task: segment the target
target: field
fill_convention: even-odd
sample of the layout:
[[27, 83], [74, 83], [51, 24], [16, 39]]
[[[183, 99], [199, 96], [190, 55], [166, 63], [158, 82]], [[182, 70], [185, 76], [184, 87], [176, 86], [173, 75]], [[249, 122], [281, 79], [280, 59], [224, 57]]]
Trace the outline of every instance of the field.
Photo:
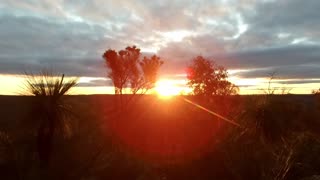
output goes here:
[[[117, 109], [118, 97], [110, 95], [91, 95], [89, 96], [66, 96], [64, 101], [72, 107], [70, 119], [66, 125], [67, 131], [57, 131], [54, 140], [51, 160], [48, 166], [44, 168], [37, 155], [35, 132], [39, 125], [34, 120], [35, 115], [31, 107], [34, 97], [20, 96], [0, 96], [0, 171], [1, 179], [152, 179], [288, 179], [320, 178], [320, 143], [319, 139], [320, 131], [320, 100], [318, 96], [312, 95], [272, 95], [216, 97], [209, 101], [193, 96], [178, 96], [167, 99], [160, 99], [156, 96], [148, 95], [136, 97], [122, 110]], [[216, 113], [235, 123], [228, 122], [216, 116], [210, 112]], [[132, 97], [124, 95], [124, 103]]]

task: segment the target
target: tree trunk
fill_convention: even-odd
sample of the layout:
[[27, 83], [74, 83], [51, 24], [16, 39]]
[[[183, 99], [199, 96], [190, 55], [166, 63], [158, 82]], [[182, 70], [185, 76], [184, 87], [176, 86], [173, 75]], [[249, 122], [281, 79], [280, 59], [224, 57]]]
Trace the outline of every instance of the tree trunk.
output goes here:
[[38, 152], [39, 158], [43, 167], [44, 168], [48, 168], [51, 159], [53, 144], [54, 131], [55, 129], [54, 124], [54, 120], [53, 120], [50, 118], [49, 117], [50, 121], [48, 124], [44, 122], [42, 124], [40, 128], [39, 128], [37, 140]]

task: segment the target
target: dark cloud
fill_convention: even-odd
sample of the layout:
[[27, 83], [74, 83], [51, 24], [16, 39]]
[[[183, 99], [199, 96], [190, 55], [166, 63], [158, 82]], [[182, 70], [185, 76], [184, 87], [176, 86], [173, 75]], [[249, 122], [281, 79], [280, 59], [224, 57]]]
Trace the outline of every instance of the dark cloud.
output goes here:
[[167, 62], [168, 66], [167, 71], [183, 72], [192, 58], [198, 55], [201, 55], [213, 60], [217, 63], [226, 67], [229, 69], [253, 69], [250, 71], [238, 73], [243, 77], [265, 77], [270, 73], [275, 72], [279, 73], [283, 76], [289, 78], [299, 77], [303, 78], [310, 77], [320, 77], [320, 71], [318, 71], [320, 64], [320, 45], [289, 45], [280, 47], [264, 48], [230, 52], [225, 51], [223, 45], [214, 45], [214, 39], [207, 35], [207, 38], [201, 37], [201, 44], [211, 43], [211, 46], [199, 46], [197, 38], [189, 39], [179, 43], [172, 43], [160, 52], [161, 56], [168, 57]]
[[82, 76], [104, 76], [104, 65], [101, 56], [104, 50], [113, 45], [120, 48], [123, 44], [115, 39], [103, 37], [108, 31], [99, 26], [93, 26], [88, 24], [71, 22], [72, 23], [52, 21], [52, 22], [43, 19], [32, 17], [25, 17], [3, 16], [0, 19], [0, 73], [13, 74], [17, 74], [22, 73], [27, 70], [34, 71], [47, 67], [56, 69], [67, 74]]
[[106, 75], [106, 70], [104, 64], [102, 60], [90, 59], [70, 59], [66, 58], [60, 59], [62, 58], [56, 59], [50, 58], [46, 59], [42, 58], [40, 59], [34, 59], [27, 61], [25, 61], [29, 59], [24, 59], [20, 61], [18, 60], [9, 60], [0, 62], [0, 72], [3, 74], [22, 74], [25, 72], [38, 72], [44, 69], [51, 69], [55, 72], [63, 73], [69, 76], [81, 76], [102, 77]]
[[320, 34], [318, 30], [320, 27], [319, 11], [320, 1], [316, 0], [303, 1], [299, 0], [282, 0], [278, 1], [259, 1], [255, 3], [253, 12], [251, 11], [241, 11], [244, 19], [250, 28], [243, 36], [239, 38], [239, 45], [244, 46], [244, 48], [250, 47], [265, 47], [279, 45], [283, 45], [294, 42], [295, 40], [304, 39], [304, 43], [314, 43], [319, 44], [320, 38], [319, 40]]
[[255, 49], [243, 51], [232, 52], [227, 54], [223, 56], [218, 56], [216, 57], [218, 61], [221, 61], [221, 63], [225, 63], [227, 67], [234, 68], [265, 68], [269, 67], [293, 65], [314, 64], [320, 64], [320, 45], [286, 45], [288, 46], [266, 48], [260, 49]]
[[313, 33], [317, 33], [319, 36], [317, 29], [320, 29], [319, 9], [320, 5], [320, 1], [316, 0], [300, 1], [302, 0], [279, 0], [281, 1], [261, 2], [257, 3], [255, 10], [256, 14], [247, 13], [247, 19], [252, 26], [261, 29], [267, 29], [276, 31], [280, 32], [299, 33], [306, 35]]
[[275, 79], [274, 83], [275, 82], [282, 84], [300, 84], [315, 83], [320, 83], [320, 79], [289, 79], [291, 80], [277, 81]]
[[248, 71], [244, 72], [240, 72], [233, 74], [236, 75], [246, 78], [261, 78], [270, 77], [271, 74], [275, 73], [277, 78], [287, 79], [294, 78], [319, 78], [320, 76], [320, 71], [319, 73], [320, 66], [319, 64], [315, 65], [311, 64], [308, 65], [284, 66], [268, 68], [259, 69], [255, 69]]

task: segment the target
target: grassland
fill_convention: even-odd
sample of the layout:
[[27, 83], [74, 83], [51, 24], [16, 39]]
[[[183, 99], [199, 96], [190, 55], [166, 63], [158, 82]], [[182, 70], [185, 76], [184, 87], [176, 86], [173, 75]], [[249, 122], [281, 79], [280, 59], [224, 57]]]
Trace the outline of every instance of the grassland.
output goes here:
[[[88, 96], [68, 96], [64, 97], [66, 101], [72, 108], [72, 118], [69, 133], [57, 132], [54, 143], [53, 157], [48, 168], [43, 168], [36, 154], [35, 129], [38, 125], [34, 123], [31, 105], [34, 97], [22, 96], [0, 96], [0, 179], [150, 179], [301, 179], [320, 175], [320, 143], [319, 139], [320, 131], [320, 100], [318, 96], [308, 95], [274, 95], [215, 97], [211, 100], [190, 96], [177, 96], [170, 99], [160, 99], [155, 96], [148, 95], [137, 97], [123, 110], [119, 111], [116, 106], [117, 97], [110, 95], [92, 95]], [[200, 108], [199, 105], [237, 123], [240, 127], [224, 121]], [[186, 103], [187, 99], [195, 104]], [[128, 94], [125, 99], [131, 98]]]

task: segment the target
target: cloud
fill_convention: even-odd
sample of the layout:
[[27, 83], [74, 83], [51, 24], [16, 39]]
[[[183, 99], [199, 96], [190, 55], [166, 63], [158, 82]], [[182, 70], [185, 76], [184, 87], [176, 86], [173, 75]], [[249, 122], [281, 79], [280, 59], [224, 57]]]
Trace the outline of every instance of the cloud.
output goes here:
[[45, 67], [52, 67], [67, 74], [83, 76], [99, 76], [104, 75], [103, 72], [104, 65], [101, 56], [104, 50], [111, 46], [120, 47], [125, 45], [113, 38], [105, 37], [105, 35], [108, 31], [102, 27], [94, 25], [90, 25], [85, 23], [69, 22], [49, 21], [34, 17], [25, 17], [3, 16], [0, 19], [0, 73], [5, 73], [9, 74], [22, 73], [27, 70], [38, 70]]
[[281, 1], [261, 2], [257, 3], [255, 9], [256, 14], [247, 14], [247, 18], [251, 25], [260, 29], [267, 29], [277, 31], [286, 31], [296, 33], [308, 34], [317, 32], [318, 35], [317, 29], [319, 29], [320, 20], [318, 19], [320, 2], [317, 0], [310, 0], [306, 2], [299, 0], [281, 0]]
[[[228, 51], [225, 50], [228, 44], [222, 42], [214, 37], [208, 36], [203, 37], [197, 37], [186, 39], [184, 41], [170, 44], [159, 52], [160, 56], [167, 57], [166, 63], [173, 69], [167, 68], [165, 69], [169, 72], [183, 72], [184, 68], [188, 65], [193, 57], [200, 55], [216, 61], [216, 63], [224, 66], [230, 69], [246, 69], [250, 71], [236, 73], [244, 78], [249, 77], [266, 77], [269, 73], [276, 72], [287, 78], [299, 77], [303, 78], [308, 77], [316, 77], [320, 75], [318, 70], [320, 66], [320, 45], [289, 45], [280, 47], [260, 48], [253, 49], [248, 50]], [[200, 44], [207, 44], [209, 46], [201, 46]]]
[[260, 49], [253, 49], [245, 51], [239, 51], [233, 52], [228, 54], [223, 57], [216, 57], [226, 61], [224, 62], [231, 68], [256, 68], [282, 66], [291, 65], [314, 64], [320, 64], [320, 45], [288, 45], [281, 47], [275, 47]]
[[275, 81], [277, 80], [273, 81], [278, 83], [285, 84], [289, 84], [287, 85], [292, 84], [300, 84], [315, 83], [320, 83], [320, 79], [289, 79], [291, 80]]
[[155, 52], [166, 61], [160, 71], [163, 76], [172, 74], [183, 73], [185, 68], [193, 57], [200, 55], [213, 59], [219, 64], [223, 65], [230, 69], [246, 69], [250, 71], [240, 72], [236, 75], [246, 78], [257, 77], [265, 77], [271, 72], [277, 71], [282, 78], [314, 78], [319, 76], [317, 69], [320, 65], [320, 35], [318, 30], [320, 26], [319, 12], [320, 0], [310, 0], [306, 2], [299, 0], [266, 0], [262, 1], [250, 0], [229, 1], [221, 0], [200, 0], [196, 3], [191, 0], [165, 1], [129, 0], [106, 1], [100, 0], [61, 1], [41, 0], [26, 1], [12, 0], [2, 0], [0, 4], [0, 74], [18, 74], [28, 70], [37, 71], [45, 67], [51, 67], [69, 75], [100, 77], [105, 77], [106, 71], [101, 56], [104, 50], [110, 48], [118, 50], [130, 45], [136, 45], [144, 51]]
[[[243, 11], [243, 16], [246, 22], [250, 25], [250, 29], [246, 33], [246, 35], [240, 38], [240, 45], [252, 45], [262, 47], [287, 44], [293, 42], [298, 39], [305, 38], [304, 43], [308, 43], [319, 44], [320, 38], [319, 40], [320, 34], [318, 30], [320, 27], [319, 13], [320, 1], [316, 0], [311, 0], [307, 2], [299, 0], [282, 0], [278, 1], [260, 1], [255, 4], [254, 13], [247, 11]], [[287, 34], [286, 38], [281, 37], [281, 34]]]
[[244, 72], [240, 72], [233, 74], [240, 77], [249, 78], [266, 78], [270, 77], [270, 74], [275, 73], [276, 73], [276, 77], [284, 79], [297, 79], [302, 78], [300, 79], [309, 78], [316, 78], [320, 77], [320, 73], [319, 71], [320, 65], [318, 64], [316, 65], [303, 65], [283, 66], [270, 68], [256, 69]]
[[91, 80], [88, 82], [81, 82], [77, 84], [77, 87], [89, 87], [104, 86], [110, 86], [112, 85], [112, 81], [109, 79], [100, 79], [96, 80]]

